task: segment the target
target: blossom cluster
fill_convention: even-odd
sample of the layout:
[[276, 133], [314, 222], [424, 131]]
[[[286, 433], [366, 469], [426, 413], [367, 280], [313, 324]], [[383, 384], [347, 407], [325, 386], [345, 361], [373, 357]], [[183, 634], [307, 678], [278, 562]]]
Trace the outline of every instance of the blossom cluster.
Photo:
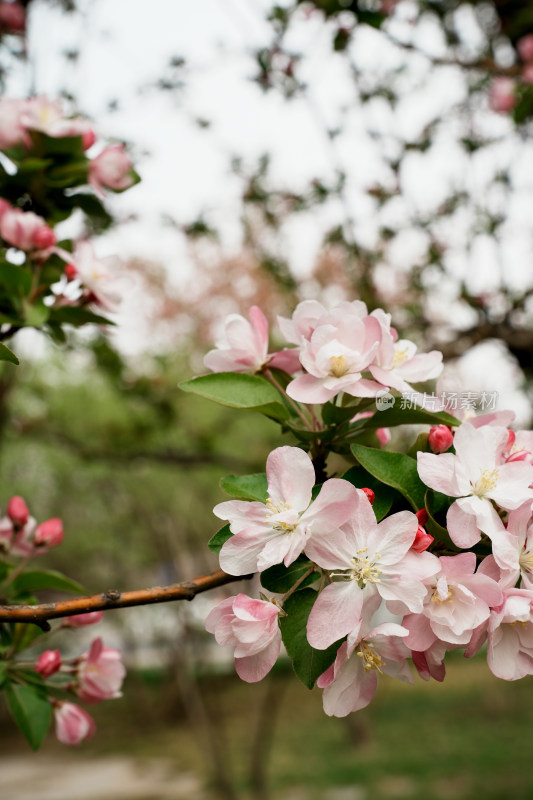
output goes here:
[[[329, 653], [329, 664], [317, 678], [327, 715], [343, 716], [370, 703], [382, 672], [412, 683], [413, 667], [423, 679], [444, 680], [446, 652], [459, 649], [471, 657], [486, 643], [488, 665], [495, 675], [510, 681], [533, 673], [533, 432], [509, 429], [512, 412], [496, 412], [477, 417], [472, 410], [463, 420], [447, 415], [447, 425], [437, 420], [418, 442], [413, 458], [401, 456], [408, 478], [386, 472], [399, 454], [384, 452], [375, 464], [373, 489], [363, 485], [361, 474], [326, 478], [323, 473], [324, 452], [316, 442], [328, 431], [317, 422], [305, 448], [282, 445], [271, 452], [266, 461], [266, 496], [255, 500], [234, 499], [217, 504], [213, 514], [230, 524], [219, 551], [221, 569], [234, 576], [258, 572], [268, 591], [272, 569], [289, 579], [292, 569], [296, 579], [288, 589], [255, 599], [241, 593], [222, 602], [210, 612], [205, 625], [221, 645], [234, 647], [237, 673], [247, 682], [262, 680], [277, 660], [283, 640], [290, 656], [294, 629], [284, 622], [300, 596], [313, 599], [304, 629], [309, 651]], [[285, 398], [307, 406], [324, 404], [334, 400], [357, 420], [358, 398], [376, 398], [385, 389], [402, 392], [408, 382], [436, 377], [441, 368], [441, 354], [416, 355], [413, 343], [399, 339], [382, 309], [368, 314], [363, 302], [343, 303], [329, 311], [315, 301], [300, 303], [291, 319], [279, 319], [282, 334], [294, 348], [269, 355], [267, 321], [258, 308], [251, 309], [250, 321], [233, 314], [217, 347], [206, 356], [205, 365], [212, 370], [269, 372], [271, 366], [285, 364], [292, 378], [286, 382]], [[399, 494], [378, 517], [374, 509], [392, 484]], [[425, 506], [415, 507], [413, 481]], [[342, 435], [354, 438], [358, 429], [347, 427]], [[432, 414], [422, 409], [420, 419], [427, 423]], [[323, 447], [334, 450], [331, 437]], [[321, 478], [314, 468], [321, 461]], [[440, 510], [431, 506], [440, 497]]]
[[[84, 709], [69, 700], [60, 699], [62, 694], [72, 695], [90, 704], [119, 697], [125, 671], [119, 650], [103, 646], [102, 638], [94, 639], [88, 651], [75, 658], [65, 659], [57, 649], [48, 649], [41, 653], [34, 664], [34, 677], [28, 682], [27, 659], [19, 661], [19, 654], [29, 645], [14, 642], [2, 662], [5, 674], [40, 698], [47, 701], [54, 714], [57, 738], [64, 744], [78, 744], [93, 735], [96, 729], [94, 721]], [[11, 604], [36, 602], [31, 593], [39, 588], [58, 589], [65, 591], [78, 591], [77, 585], [57, 571], [26, 570], [26, 566], [35, 558], [62, 542], [64, 534], [61, 518], [52, 518], [38, 524], [32, 515], [24, 498], [13, 495], [7, 505], [5, 515], [0, 518], [0, 531], [1, 573], [0, 590], [4, 603], [8, 600]], [[80, 628], [100, 622], [103, 618], [103, 611], [94, 611], [63, 618], [59, 628]], [[17, 720], [17, 710], [10, 707]]]

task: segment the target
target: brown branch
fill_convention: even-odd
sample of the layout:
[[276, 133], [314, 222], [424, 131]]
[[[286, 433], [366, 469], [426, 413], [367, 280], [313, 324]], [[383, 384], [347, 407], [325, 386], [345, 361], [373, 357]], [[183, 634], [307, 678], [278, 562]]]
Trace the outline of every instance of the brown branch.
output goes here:
[[183, 582], [164, 587], [154, 587], [146, 589], [123, 592], [116, 590], [109, 590], [101, 594], [52, 603], [29, 605], [0, 606], [0, 622], [20, 622], [33, 623], [48, 630], [47, 620], [101, 610], [106, 610], [181, 600], [193, 600], [196, 595], [214, 588], [237, 581], [250, 579], [253, 575], [239, 576], [230, 575], [220, 570]]

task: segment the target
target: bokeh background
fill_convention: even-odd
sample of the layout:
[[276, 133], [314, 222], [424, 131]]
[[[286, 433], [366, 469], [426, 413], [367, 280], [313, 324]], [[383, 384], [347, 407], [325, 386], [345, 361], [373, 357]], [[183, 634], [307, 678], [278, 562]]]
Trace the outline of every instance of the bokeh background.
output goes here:
[[[531, 425], [533, 241], [533, 153], [530, 118], [533, 107], [515, 44], [533, 28], [529, 3], [386, 0], [331, 0], [273, 5], [265, 0], [150, 0], [30, 0], [25, 37], [4, 31], [0, 44], [2, 87], [6, 95], [62, 97], [66, 107], [89, 117], [101, 136], [127, 143], [142, 182], [108, 201], [113, 219], [92, 234], [98, 256], [119, 255], [124, 267], [116, 273], [124, 296], [114, 329], [72, 333], [64, 347], [56, 348], [34, 331], [22, 331], [16, 344], [24, 364], [0, 371], [0, 459], [3, 507], [13, 493], [27, 497], [40, 518], [62, 516], [67, 534], [62, 547], [46, 556], [47, 564], [75, 577], [92, 593], [111, 587], [126, 589], [186, 579], [218, 566], [205, 544], [218, 527], [210, 509], [224, 497], [217, 483], [222, 474], [262, 471], [266, 454], [281, 441], [273, 424], [251, 413], [237, 414], [179, 392], [177, 383], [202, 371], [202, 359], [227, 314], [260, 304], [272, 324], [303, 298], [316, 298], [326, 303], [358, 298], [392, 313], [395, 326], [424, 350], [439, 349], [465, 392], [498, 392], [497, 407], [515, 410], [518, 428]], [[531, 798], [533, 793], [530, 765], [531, 679], [508, 685], [491, 677], [482, 656], [470, 663], [452, 655], [445, 684], [406, 687], [384, 680], [373, 705], [343, 721], [323, 716], [319, 692], [304, 689], [284, 661], [261, 686], [245, 686], [234, 677], [231, 659], [202, 631], [205, 615], [222, 593], [182, 604], [109, 612], [100, 628], [106, 644], [123, 648], [129, 671], [123, 698], [94, 708], [99, 734], [73, 754], [50, 738], [35, 756], [1, 708], [0, 786], [4, 800], [175, 800], [179, 798], [355, 800], [395, 798]], [[498, 76], [516, 81], [516, 103], [499, 112], [493, 85]], [[63, 235], [83, 235], [82, 219], [72, 219]]]

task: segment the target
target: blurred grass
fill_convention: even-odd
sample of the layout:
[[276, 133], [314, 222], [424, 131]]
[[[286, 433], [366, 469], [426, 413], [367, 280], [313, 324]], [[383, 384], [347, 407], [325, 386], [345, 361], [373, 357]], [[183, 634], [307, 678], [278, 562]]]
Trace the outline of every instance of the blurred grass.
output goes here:
[[[270, 677], [275, 694], [282, 693], [267, 772], [271, 797], [279, 800], [388, 800], [392, 798], [475, 800], [528, 800], [533, 797], [533, 773], [531, 769], [531, 737], [533, 713], [531, 678], [510, 684], [496, 679], [490, 673], [482, 656], [469, 662], [452, 653], [446, 682], [426, 684], [418, 679], [413, 687], [383, 678], [371, 706], [344, 720], [326, 717], [322, 712], [320, 690], [307, 691], [287, 670], [281, 669]], [[208, 753], [198, 742], [185, 715], [172, 676], [152, 671], [130, 676], [122, 699], [90, 708], [100, 727], [97, 736], [82, 749], [88, 758], [113, 754], [128, 754], [138, 759], [160, 757], [172, 759], [178, 770], [194, 773], [209, 781]], [[269, 686], [244, 684], [233, 676], [213, 676], [200, 679], [201, 693], [217, 724], [217, 739], [225, 747], [240, 798], [252, 797], [248, 780], [252, 741], [258, 725], [258, 708]], [[54, 754], [58, 747], [51, 736], [44, 749]]]

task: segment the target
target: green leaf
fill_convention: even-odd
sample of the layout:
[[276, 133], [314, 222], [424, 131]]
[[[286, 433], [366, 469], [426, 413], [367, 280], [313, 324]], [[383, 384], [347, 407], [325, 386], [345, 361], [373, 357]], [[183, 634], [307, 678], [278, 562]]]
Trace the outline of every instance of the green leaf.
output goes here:
[[221, 372], [201, 376], [178, 384], [181, 389], [229, 407], [256, 410], [277, 420], [285, 420], [290, 416], [289, 411], [282, 401], [279, 392], [264, 378], [260, 376], [229, 372]]
[[93, 312], [86, 308], [78, 307], [68, 307], [64, 307], [51, 310], [49, 318], [51, 322], [56, 323], [69, 324], [75, 326], [80, 326], [89, 323], [109, 325], [115, 325], [112, 321], [100, 315]]
[[25, 159], [17, 163], [17, 174], [27, 174], [43, 170], [53, 163], [53, 160], [49, 159], [29, 158], [25, 158]]
[[307, 640], [307, 621], [311, 610], [318, 594], [314, 589], [306, 588], [293, 593], [284, 603], [284, 610], [288, 616], [280, 617], [280, 626], [283, 642], [292, 662], [296, 674], [307, 688], [311, 689], [320, 675], [332, 664], [342, 640], [335, 643], [325, 650], [317, 650], [311, 647]]
[[52, 706], [37, 688], [19, 685], [14, 683], [8, 683], [5, 688], [6, 697], [9, 710], [14, 720], [34, 750], [39, 748], [52, 722]]
[[2, 660], [1, 662], [0, 660], [0, 686], [1, 688], [4, 684], [6, 680], [7, 676], [7, 662]]
[[398, 491], [380, 481], [360, 466], [350, 467], [350, 469], [340, 477], [348, 481], [358, 488], [370, 488], [375, 494], [375, 499], [372, 506], [378, 522], [385, 517], [390, 510], [395, 500], [402, 499]]
[[[283, 564], [275, 565], [267, 569], [261, 573], [261, 585], [269, 591], [282, 594], [289, 591], [299, 579], [301, 579], [314, 565], [308, 558], [302, 555], [288, 567]], [[315, 571], [302, 581], [300, 585], [302, 588], [315, 582], [320, 575]]]
[[425, 499], [426, 487], [418, 476], [417, 463], [414, 459], [401, 453], [385, 451], [354, 444], [351, 448], [354, 455], [361, 465], [370, 473], [380, 481], [397, 490], [407, 499], [415, 511], [425, 508]]
[[220, 486], [227, 494], [238, 499], [265, 502], [268, 496], [267, 489], [267, 480], [265, 472], [255, 474], [240, 476], [229, 475], [220, 479]]
[[351, 419], [357, 414], [357, 405], [347, 406], [337, 406], [330, 402], [326, 402], [322, 408], [322, 417], [324, 424], [329, 426], [338, 425]]
[[78, 594], [83, 594], [85, 590], [79, 583], [71, 579], [59, 572], [54, 570], [49, 570], [45, 571], [29, 571], [23, 572], [15, 578], [12, 584], [13, 589], [17, 592], [32, 592], [44, 590], [52, 590], [68, 592]]
[[452, 502], [451, 498], [438, 492], [428, 489], [426, 493], [425, 502], [425, 506], [428, 516], [428, 518], [424, 526], [429, 533], [437, 540], [447, 545], [455, 552], [457, 548], [453, 543], [446, 527], [440, 524], [436, 517], [445, 520], [447, 511]]
[[458, 419], [445, 412], [432, 412], [418, 407], [412, 408], [402, 408], [398, 404], [383, 411], [376, 411], [373, 416], [365, 419], [359, 420], [353, 424], [363, 429], [389, 427], [394, 427], [406, 424], [427, 424], [432, 426], [442, 424], [449, 426], [458, 426]]
[[233, 535], [230, 529], [229, 523], [222, 528], [212, 537], [208, 543], [208, 546], [214, 553], [219, 554], [222, 547], [225, 542]]
[[0, 342], [0, 361], [7, 361], [16, 365], [20, 363], [16, 355], [4, 344]]
[[40, 328], [46, 321], [50, 313], [50, 308], [45, 305], [41, 300], [34, 303], [24, 301], [23, 305], [23, 309], [26, 325], [31, 327]]
[[32, 277], [31, 273], [22, 267], [4, 262], [0, 264], [0, 287], [4, 289], [7, 293], [20, 297], [28, 295], [31, 290], [32, 284]]

